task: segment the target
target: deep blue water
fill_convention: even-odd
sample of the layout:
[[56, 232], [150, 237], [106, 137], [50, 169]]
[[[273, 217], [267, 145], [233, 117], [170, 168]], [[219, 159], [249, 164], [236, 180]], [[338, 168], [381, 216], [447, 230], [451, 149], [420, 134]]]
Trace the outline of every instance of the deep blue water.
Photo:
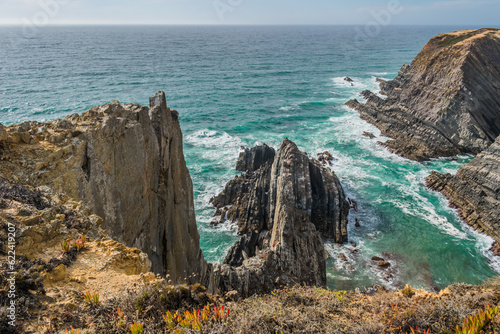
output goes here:
[[[326, 244], [332, 258], [328, 262], [329, 285], [333, 288], [353, 288], [377, 283], [392, 287], [407, 283], [423, 288], [443, 287], [453, 282], [478, 283], [498, 273], [500, 262], [487, 251], [493, 240], [474, 232], [461, 222], [442, 196], [424, 188], [424, 178], [433, 170], [453, 173], [472, 157], [459, 157], [458, 161], [443, 159], [421, 164], [397, 157], [375, 144], [379, 140], [385, 140], [377, 129], [361, 120], [356, 112], [345, 107], [344, 103], [365, 89], [378, 90], [374, 77], [393, 78], [402, 64], [410, 62], [433, 35], [466, 27], [386, 27], [377, 37], [356, 41], [354, 27], [242, 27], [53, 27], [41, 29], [37, 35], [29, 39], [23, 38], [18, 28], [0, 28], [0, 123], [7, 124], [28, 120], [50, 120], [116, 100], [146, 104], [158, 89], [166, 91], [169, 106], [178, 110], [184, 135], [184, 150], [194, 185], [196, 210], [203, 251], [209, 261], [222, 260], [228, 249], [238, 239], [230, 223], [213, 229], [209, 224], [214, 211], [208, 203], [236, 173], [234, 168], [240, 147], [264, 143], [277, 147], [286, 135], [311, 155], [328, 150], [336, 159], [333, 167], [349, 196], [359, 203], [359, 213], [351, 212], [349, 238], [360, 246], [361, 253], [355, 256], [344, 247]], [[392, 262], [392, 279], [385, 280], [386, 273], [377, 269], [370, 259], [375, 255], [382, 255]], [[371, 140], [362, 136], [363, 130], [372, 132], [379, 137]], [[355, 80], [353, 87], [342, 80], [346, 75]], [[338, 253], [346, 253], [349, 263], [339, 260]], [[360, 219], [362, 228], [354, 228], [354, 218]]]

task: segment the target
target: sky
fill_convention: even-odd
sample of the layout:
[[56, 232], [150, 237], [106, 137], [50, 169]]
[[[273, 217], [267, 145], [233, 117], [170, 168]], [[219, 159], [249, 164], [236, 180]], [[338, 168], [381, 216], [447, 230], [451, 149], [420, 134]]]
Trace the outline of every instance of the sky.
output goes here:
[[431, 25], [445, 25], [500, 26], [500, 0], [451, 0], [447, 1], [419, 0], [266, 0], [91, 0], [0, 0], [0, 24], [33, 24], [39, 26], [65, 24], [209, 24], [274, 25], [319, 24], [324, 25], [369, 24], [375, 22], [386, 25], [416, 24]]

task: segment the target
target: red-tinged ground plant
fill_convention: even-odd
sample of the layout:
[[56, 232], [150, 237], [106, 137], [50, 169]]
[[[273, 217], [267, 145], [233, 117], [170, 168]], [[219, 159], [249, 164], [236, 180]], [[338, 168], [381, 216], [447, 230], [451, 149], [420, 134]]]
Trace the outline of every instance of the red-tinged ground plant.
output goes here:
[[100, 298], [98, 293], [91, 293], [87, 291], [84, 297], [85, 302], [86, 302], [91, 305], [99, 305], [100, 303]]
[[[415, 331], [412, 327], [410, 330], [411, 330], [411, 334], [420, 334], [419, 329], [419, 328], [417, 325]], [[423, 331], [423, 334], [430, 334], [430, 329], [426, 329], [428, 330]]]
[[78, 240], [73, 243], [73, 247], [79, 252], [85, 248], [85, 245], [87, 238], [85, 234], [83, 234]]
[[223, 323], [227, 318], [229, 316], [230, 310], [225, 310], [223, 306], [219, 307], [213, 304], [213, 310], [208, 304], [202, 309], [194, 309], [193, 312], [186, 311], [182, 316], [178, 311], [173, 315], [169, 310], [163, 317], [163, 318], [168, 328], [172, 330], [177, 330], [179, 326], [184, 329], [191, 329], [201, 331], [204, 325], [219, 323]]
[[70, 242], [68, 240], [64, 240], [66, 241], [61, 242], [61, 251], [64, 255], [64, 253], [68, 253], [70, 251], [71, 245], [70, 247]]
[[75, 330], [72, 325], [71, 327], [71, 331], [68, 331], [66, 328], [66, 333], [71, 334], [80, 334], [80, 330], [78, 329]]
[[139, 334], [143, 333], [144, 329], [142, 324], [140, 323], [135, 323], [130, 325], [130, 330], [132, 334]]
[[83, 234], [78, 240], [71, 243], [69, 240], [64, 240], [66, 241], [61, 242], [61, 253], [66, 254], [70, 252], [73, 249], [79, 252], [85, 248], [85, 244], [87, 240], [87, 238], [85, 234]]
[[120, 307], [117, 307], [115, 311], [116, 311], [116, 315], [117, 315], [119, 320], [118, 321], [118, 325], [117, 323], [118, 328], [123, 328], [125, 326], [124, 317], [125, 319], [124, 313], [121, 309]]
[[79, 252], [85, 247], [83, 242], [80, 240], [78, 240], [74, 242], [73, 247]]
[[457, 334], [479, 334], [483, 330], [489, 327], [493, 319], [499, 312], [498, 307], [491, 308], [487, 306], [484, 311], [479, 309], [477, 313], [466, 318], [462, 327], [457, 326], [456, 331]]

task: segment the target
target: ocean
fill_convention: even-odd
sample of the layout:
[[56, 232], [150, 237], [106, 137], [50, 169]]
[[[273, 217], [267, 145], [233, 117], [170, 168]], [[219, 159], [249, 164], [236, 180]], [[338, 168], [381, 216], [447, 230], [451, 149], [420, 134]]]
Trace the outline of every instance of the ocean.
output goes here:
[[[349, 239], [357, 244], [361, 252], [351, 254], [352, 245], [340, 246], [327, 242], [326, 248], [330, 255], [327, 265], [329, 287], [335, 289], [352, 289], [377, 284], [396, 289], [407, 283], [417, 288], [440, 289], [454, 282], [479, 283], [500, 273], [500, 261], [488, 251], [493, 239], [475, 232], [462, 222], [443, 196], [425, 188], [424, 179], [432, 170], [454, 174], [471, 156], [433, 160], [425, 163], [415, 163], [392, 154], [376, 143], [387, 140], [377, 129], [361, 120], [357, 112], [346, 107], [344, 103], [366, 89], [378, 91], [376, 78], [393, 79], [403, 64], [410, 63], [430, 38], [437, 34], [468, 27], [426, 26], [383, 27], [374, 37], [359, 37], [355, 26], [137, 26], [45, 27], [27, 39], [17, 27], [0, 27], [0, 123], [10, 124], [28, 120], [46, 121], [87, 110], [91, 107], [115, 100], [145, 104], [159, 89], [166, 92], [168, 106], [179, 111], [184, 138], [184, 152], [193, 181], [197, 220], [204, 254], [208, 261], [222, 261], [229, 248], [239, 238], [230, 222], [214, 228], [209, 225], [215, 210], [208, 202], [237, 174], [234, 167], [241, 148], [264, 143], [277, 148], [284, 137], [288, 137], [312, 157], [323, 151], [330, 151], [335, 159], [332, 168], [340, 179], [348, 197], [357, 201], [359, 209], [349, 215]], [[372, 256], [382, 256], [393, 264], [388, 270], [379, 270]], [[365, 130], [378, 137], [373, 139], [362, 136]], [[347, 256], [348, 263], [338, 259], [341, 252]], [[355, 218], [361, 222], [361, 228], [354, 228]], [[347, 75], [355, 81], [351, 84], [343, 80]]]

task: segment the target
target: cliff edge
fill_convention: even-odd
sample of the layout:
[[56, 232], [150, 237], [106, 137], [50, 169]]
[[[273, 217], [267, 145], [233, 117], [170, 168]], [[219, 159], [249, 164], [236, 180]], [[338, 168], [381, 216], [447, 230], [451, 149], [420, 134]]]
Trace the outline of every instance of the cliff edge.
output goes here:
[[182, 137], [177, 111], [167, 108], [165, 94], [160, 92], [151, 98], [149, 107], [133, 104], [122, 104], [116, 101], [106, 105], [92, 108], [81, 115], [76, 114], [47, 123], [27, 122], [0, 128], [1, 173], [6, 179], [20, 182], [36, 187], [47, 186], [55, 193], [61, 193], [85, 203], [92, 211], [103, 219], [102, 227], [108, 232], [110, 237], [130, 247], [135, 247], [147, 253], [154, 272], [170, 276], [174, 282], [180, 282], [194, 274], [205, 275], [208, 267], [201, 251], [195, 217], [192, 182], [184, 159]]
[[395, 79], [391, 81], [380, 80], [381, 93], [387, 96], [386, 100], [369, 91], [361, 92], [366, 99], [366, 104], [355, 100], [348, 101], [347, 105], [357, 110], [360, 114], [361, 118], [378, 127], [384, 135], [393, 138], [383, 144], [391, 151], [412, 160], [423, 161], [432, 158], [456, 155], [462, 153], [479, 153], [491, 145], [500, 134], [500, 51], [500, 29], [479, 29], [442, 34], [432, 38], [410, 65], [404, 65]]

